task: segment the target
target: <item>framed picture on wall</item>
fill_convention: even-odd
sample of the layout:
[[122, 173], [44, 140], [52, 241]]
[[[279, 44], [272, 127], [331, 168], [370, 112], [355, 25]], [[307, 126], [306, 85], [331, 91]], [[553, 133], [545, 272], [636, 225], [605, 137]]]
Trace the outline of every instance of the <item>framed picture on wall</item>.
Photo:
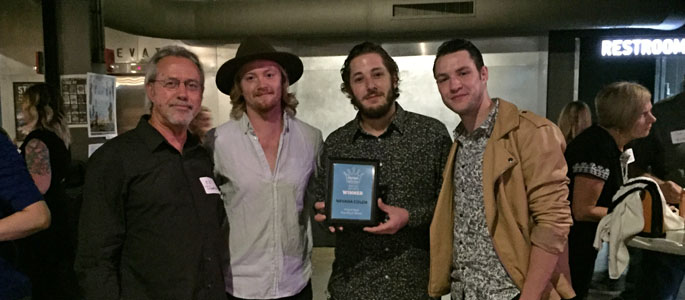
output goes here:
[[67, 122], [70, 127], [87, 127], [87, 121], [86, 94], [87, 75], [63, 75], [60, 77], [61, 85], [61, 90], [65, 115]]
[[114, 76], [92, 73], [87, 73], [87, 78], [86, 91], [88, 135], [90, 137], [107, 137], [117, 135], [116, 102], [116, 79]]
[[28, 88], [40, 82], [14, 82], [13, 85], [14, 102], [15, 118], [15, 129], [16, 133], [15, 138], [17, 142], [23, 141], [26, 136], [26, 134], [22, 129], [26, 124], [22, 108], [23, 95]]

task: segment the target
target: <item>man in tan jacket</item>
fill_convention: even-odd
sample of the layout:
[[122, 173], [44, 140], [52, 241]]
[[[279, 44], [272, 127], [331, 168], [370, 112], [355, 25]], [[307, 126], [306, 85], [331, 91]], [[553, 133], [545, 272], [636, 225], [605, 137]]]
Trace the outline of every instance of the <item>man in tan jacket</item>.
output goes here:
[[560, 130], [548, 120], [527, 111], [519, 111], [515, 105], [504, 100], [490, 98], [487, 91], [488, 69], [484, 66], [481, 52], [470, 42], [459, 38], [444, 43], [439, 47], [433, 70], [437, 85], [446, 106], [460, 116], [461, 122], [455, 130], [455, 139], [443, 175], [444, 179], [430, 230], [431, 253], [429, 291], [430, 296], [439, 296], [450, 292], [452, 299], [549, 299], [572, 298], [574, 294], [567, 271], [566, 237], [572, 222], [569, 204], [566, 172], [567, 168], [563, 154], [565, 143]]

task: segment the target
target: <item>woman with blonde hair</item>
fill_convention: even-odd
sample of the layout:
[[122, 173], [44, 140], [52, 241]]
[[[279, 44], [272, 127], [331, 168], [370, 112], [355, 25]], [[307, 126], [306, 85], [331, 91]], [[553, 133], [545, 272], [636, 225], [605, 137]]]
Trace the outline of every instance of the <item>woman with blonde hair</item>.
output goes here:
[[595, 106], [599, 125], [594, 125], [583, 131], [570, 142], [565, 153], [568, 166], [569, 188], [569, 196], [574, 222], [569, 234], [569, 255], [572, 283], [578, 299], [585, 299], [592, 277], [597, 252], [592, 245], [599, 220], [606, 215], [613, 196], [627, 178], [627, 166], [629, 155], [623, 147], [632, 140], [647, 136], [656, 119], [651, 113], [651, 94], [643, 85], [630, 82], [615, 82], [603, 88], [595, 97]]
[[592, 124], [591, 114], [589, 106], [583, 102], [579, 101], [574, 101], [565, 105], [560, 113], [557, 124], [561, 130], [567, 144], [574, 138], [584, 130], [591, 126]]
[[22, 110], [27, 124], [22, 130], [28, 133], [20, 148], [30, 174], [50, 209], [52, 220], [51, 226], [46, 230], [19, 241], [19, 266], [30, 278], [33, 291], [32, 299], [73, 299], [76, 291], [75, 276], [72, 270], [74, 251], [74, 237], [70, 229], [68, 217], [70, 213], [67, 209], [67, 195], [63, 185], [71, 160], [71, 154], [69, 148], [71, 137], [64, 115], [61, 97], [55, 97], [51, 87], [43, 83], [30, 86], [23, 95]]

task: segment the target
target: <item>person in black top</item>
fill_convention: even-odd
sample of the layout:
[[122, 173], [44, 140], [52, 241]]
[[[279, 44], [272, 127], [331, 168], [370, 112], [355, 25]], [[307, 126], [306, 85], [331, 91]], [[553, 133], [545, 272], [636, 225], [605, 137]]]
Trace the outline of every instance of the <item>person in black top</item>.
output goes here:
[[55, 97], [53, 92], [47, 84], [39, 83], [28, 88], [23, 95], [22, 109], [27, 124], [23, 130], [29, 132], [20, 148], [28, 169], [36, 185], [43, 196], [51, 212], [52, 224], [47, 230], [18, 241], [19, 249], [19, 266], [31, 279], [33, 293], [32, 298], [36, 300], [47, 299], [76, 299], [77, 286], [73, 266], [75, 247], [75, 228], [70, 225], [75, 216], [69, 209], [69, 198], [65, 191], [64, 182], [71, 160], [71, 154], [69, 148], [71, 138], [64, 115], [61, 97]]
[[224, 281], [227, 251], [226, 229], [221, 227], [226, 218], [219, 191], [213, 179], [213, 166], [208, 152], [199, 143], [198, 137], [188, 132], [188, 125], [200, 110], [204, 85], [204, 73], [196, 55], [182, 47], [170, 46], [160, 49], [150, 60], [145, 82], [146, 95], [152, 104], [151, 114], [142, 117], [136, 128], [106, 143], [95, 152], [88, 163], [79, 228], [79, 241], [75, 267], [86, 299], [189, 300], [225, 300]]
[[599, 220], [606, 215], [613, 196], [627, 178], [627, 168], [630, 152], [624, 152], [624, 146], [633, 139], [647, 136], [656, 119], [651, 113], [651, 94], [646, 88], [639, 84], [627, 82], [616, 82], [605, 87], [596, 95], [595, 102], [598, 124], [586, 129], [569, 144], [565, 152], [568, 168], [570, 199], [574, 223], [569, 234], [569, 255], [572, 283], [578, 299], [586, 298], [592, 276], [597, 252], [592, 245]]

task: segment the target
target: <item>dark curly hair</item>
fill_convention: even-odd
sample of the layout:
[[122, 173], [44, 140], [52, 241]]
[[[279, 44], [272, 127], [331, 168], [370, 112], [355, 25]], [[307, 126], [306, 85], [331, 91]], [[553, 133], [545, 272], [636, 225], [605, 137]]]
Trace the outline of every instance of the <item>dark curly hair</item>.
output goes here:
[[396, 99], [400, 96], [399, 89], [399, 69], [397, 63], [392, 58], [380, 45], [368, 41], [359, 44], [353, 47], [347, 57], [340, 71], [343, 82], [340, 87], [342, 92], [349, 98], [353, 99], [354, 95], [353, 95], [350, 83], [350, 64], [353, 59], [361, 55], [369, 53], [375, 53], [381, 56], [384, 65], [390, 74], [394, 85], [392, 92], [392, 99]]

